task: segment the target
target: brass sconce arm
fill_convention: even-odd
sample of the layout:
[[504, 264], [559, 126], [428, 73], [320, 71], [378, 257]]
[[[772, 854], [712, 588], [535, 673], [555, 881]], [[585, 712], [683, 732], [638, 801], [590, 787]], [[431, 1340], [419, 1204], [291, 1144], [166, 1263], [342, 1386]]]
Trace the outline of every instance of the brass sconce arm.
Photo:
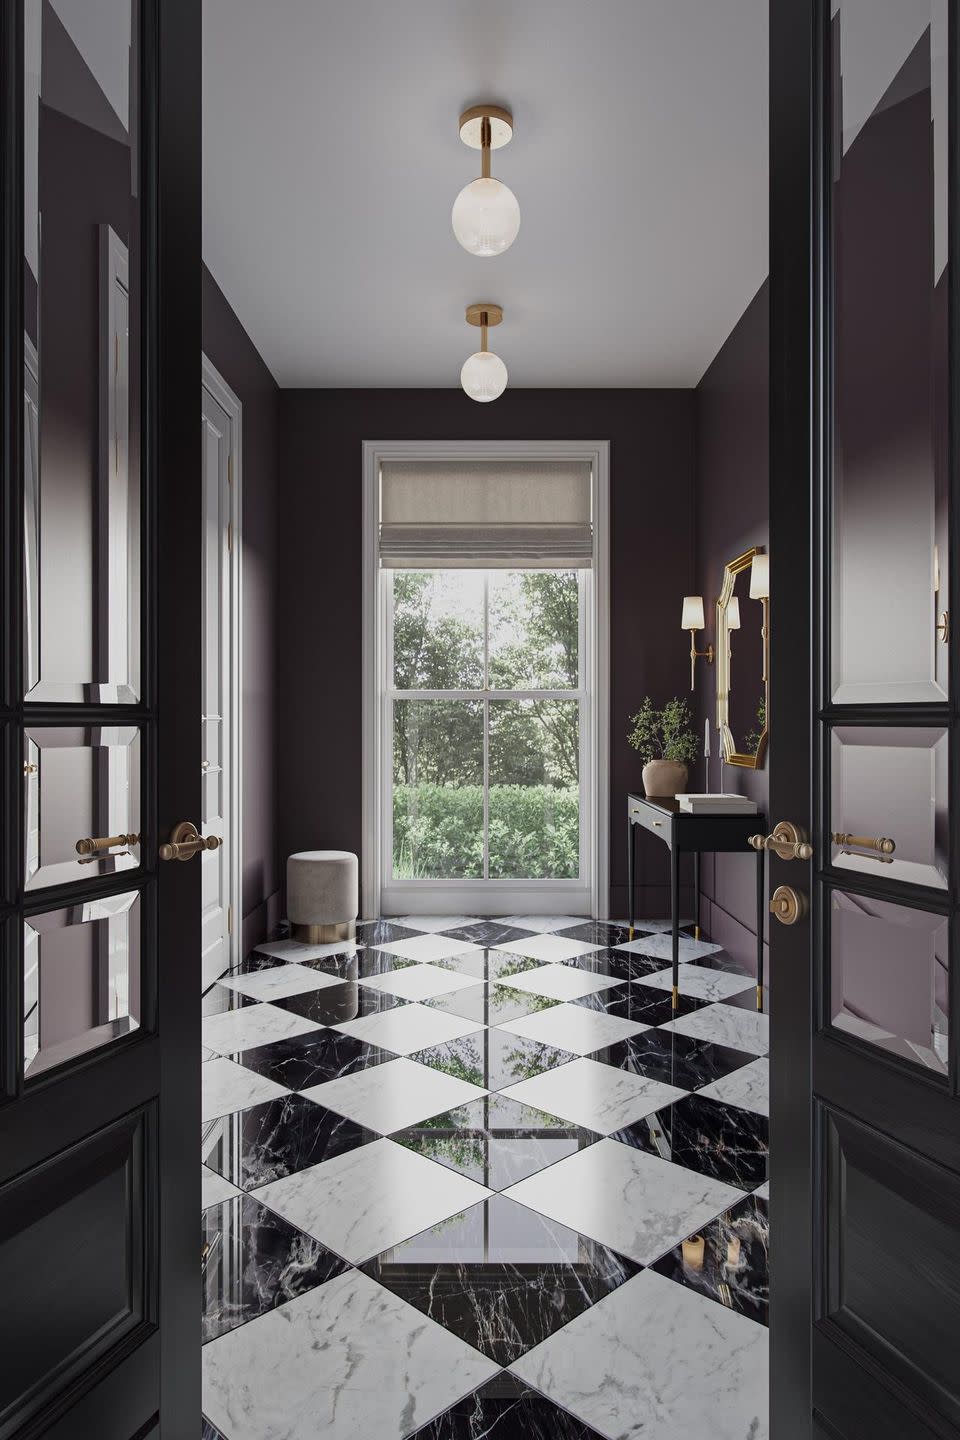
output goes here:
[[692, 692], [695, 687], [695, 663], [697, 658], [705, 658], [711, 665], [714, 661], [714, 647], [711, 642], [704, 651], [697, 650], [695, 637], [697, 632], [691, 628], [690, 633], [691, 638], [690, 653], [691, 678], [690, 687]]

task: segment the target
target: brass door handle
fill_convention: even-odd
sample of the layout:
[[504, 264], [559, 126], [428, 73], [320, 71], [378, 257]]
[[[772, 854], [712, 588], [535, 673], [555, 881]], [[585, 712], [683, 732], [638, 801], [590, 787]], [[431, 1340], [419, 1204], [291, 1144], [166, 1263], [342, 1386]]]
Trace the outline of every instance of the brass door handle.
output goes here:
[[138, 844], [140, 840], [139, 834], [123, 834], [115, 836], [83, 838], [77, 841], [75, 847], [77, 853], [82, 856], [95, 856], [114, 847], [124, 847]]
[[896, 848], [895, 840], [887, 837], [871, 837], [859, 836], [846, 833], [835, 832], [831, 836], [832, 842], [839, 846], [854, 846], [878, 852], [881, 856], [889, 856], [893, 854]]
[[169, 842], [159, 846], [159, 858], [164, 861], [174, 860], [185, 861], [204, 850], [214, 851], [221, 846], [222, 840], [215, 836], [202, 836], [193, 822], [183, 821], [174, 827]]
[[784, 821], [779, 823], [769, 836], [757, 835], [749, 837], [748, 844], [758, 852], [766, 850], [775, 854], [783, 860], [799, 859], [805, 861], [812, 859], [814, 853], [812, 845], [804, 838], [802, 831], [791, 822]]

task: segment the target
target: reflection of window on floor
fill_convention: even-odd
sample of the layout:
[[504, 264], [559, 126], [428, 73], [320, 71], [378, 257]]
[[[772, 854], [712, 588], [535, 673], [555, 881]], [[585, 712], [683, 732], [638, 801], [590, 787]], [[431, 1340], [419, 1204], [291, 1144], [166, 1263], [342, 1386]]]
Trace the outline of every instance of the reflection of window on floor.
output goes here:
[[577, 879], [581, 873], [581, 715], [583, 704], [583, 588], [578, 570], [451, 570], [395, 570], [388, 578], [391, 683], [387, 719], [393, 749], [393, 879]]

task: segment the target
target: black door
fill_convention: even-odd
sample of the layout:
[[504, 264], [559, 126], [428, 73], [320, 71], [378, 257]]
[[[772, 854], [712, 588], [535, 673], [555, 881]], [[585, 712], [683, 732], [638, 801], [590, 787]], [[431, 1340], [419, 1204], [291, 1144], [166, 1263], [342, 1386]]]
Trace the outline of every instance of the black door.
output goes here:
[[0, 1437], [193, 1437], [200, 1428], [196, 1139], [199, 1129], [199, 864], [159, 863], [159, 846], [178, 821], [200, 817], [200, 457], [196, 439], [196, 397], [200, 375], [200, 7], [190, 0], [120, 0], [68, 7], [51, 0], [7, 0], [0, 9], [3, 228], [2, 493], [2, 653], [0, 707], [2, 814], [0, 1012]]
[[911, 1438], [960, 1436], [960, 1126], [957, 941], [958, 759], [957, 664], [958, 254], [957, 7], [934, 0], [779, 0], [771, 6], [771, 562], [772, 692], [771, 819], [792, 821], [812, 839], [813, 861], [771, 857], [771, 884], [783, 888], [771, 923], [772, 1059], [771, 1327], [773, 1436]]

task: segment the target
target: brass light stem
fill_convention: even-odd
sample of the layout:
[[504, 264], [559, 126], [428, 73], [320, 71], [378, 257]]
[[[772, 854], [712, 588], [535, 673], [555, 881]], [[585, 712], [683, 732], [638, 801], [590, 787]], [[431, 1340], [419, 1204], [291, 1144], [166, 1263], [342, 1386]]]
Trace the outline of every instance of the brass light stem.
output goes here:
[[481, 353], [487, 352], [488, 346], [488, 322], [487, 311], [482, 312], [481, 327], [481, 342], [480, 349]]
[[484, 116], [481, 122], [481, 178], [490, 178], [491, 172], [491, 128], [489, 116]]

